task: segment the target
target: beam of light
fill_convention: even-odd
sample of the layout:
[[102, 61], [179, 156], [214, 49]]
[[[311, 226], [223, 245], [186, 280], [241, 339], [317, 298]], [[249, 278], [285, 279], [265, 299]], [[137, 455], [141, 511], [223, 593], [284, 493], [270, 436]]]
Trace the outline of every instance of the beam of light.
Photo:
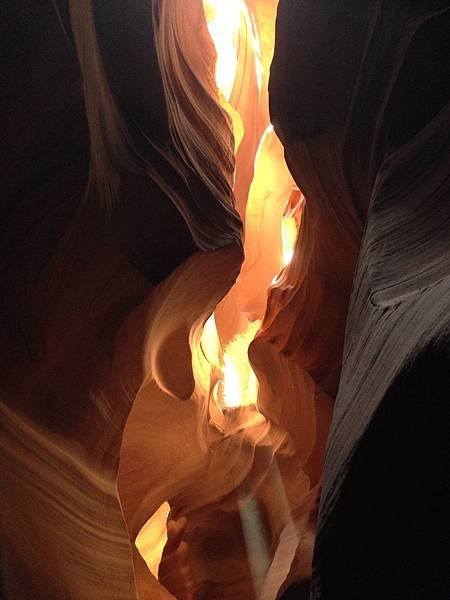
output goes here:
[[245, 498], [240, 498], [238, 502], [241, 521], [248, 558], [253, 581], [253, 586], [258, 599], [263, 588], [265, 579], [271, 562], [270, 557], [269, 549], [264, 530], [257, 500], [252, 496]]

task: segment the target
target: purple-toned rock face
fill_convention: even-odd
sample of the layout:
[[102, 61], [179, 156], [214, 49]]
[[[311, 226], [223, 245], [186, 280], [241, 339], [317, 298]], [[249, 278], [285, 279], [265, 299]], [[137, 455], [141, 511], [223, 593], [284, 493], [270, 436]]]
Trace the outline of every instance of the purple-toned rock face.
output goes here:
[[[317, 311], [317, 344], [328, 339], [324, 306], [347, 305], [348, 295], [340, 293], [352, 268], [357, 265], [347, 317], [342, 369], [327, 451], [314, 563], [313, 598], [447, 598], [449, 592], [446, 565], [449, 556], [443, 514], [448, 501], [447, 474], [448, 438], [450, 258], [450, 127], [450, 49], [448, 41], [450, 18], [448, 2], [368, 3], [295, 2], [286, 0], [279, 3], [275, 57], [272, 66], [270, 92], [272, 120], [284, 144], [287, 161], [312, 210], [318, 226], [316, 261], [329, 245], [335, 249], [320, 272], [319, 282], [328, 292]], [[350, 252], [352, 240], [365, 225], [359, 257]]]

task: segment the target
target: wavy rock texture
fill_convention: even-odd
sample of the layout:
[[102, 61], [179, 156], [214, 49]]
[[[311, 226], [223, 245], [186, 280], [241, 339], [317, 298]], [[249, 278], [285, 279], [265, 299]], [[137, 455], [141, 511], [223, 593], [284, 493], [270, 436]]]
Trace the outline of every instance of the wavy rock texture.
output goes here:
[[[162, 385], [187, 398], [191, 389], [190, 373], [169, 383], [160, 357], [165, 357], [167, 338], [173, 339], [173, 366], [186, 355], [183, 344], [190, 322], [176, 321], [154, 343], [150, 358], [145, 353], [147, 302], [158, 303], [165, 288], [153, 288], [195, 251], [228, 245], [236, 248], [226, 270], [212, 282], [211, 299], [234, 277], [240, 261], [240, 223], [233, 206], [225, 157], [208, 171], [221, 193], [184, 164], [170, 132], [163, 87], [153, 41], [151, 6], [133, 5], [124, 20], [117, 6], [110, 6], [107, 16], [99, 3], [82, 3], [18, 2], [5, 5], [7, 90], [2, 102], [4, 123], [2, 178], [5, 206], [2, 234], [1, 387], [1, 430], [2, 594], [8, 598], [136, 598], [131, 550], [116, 491], [116, 478], [121, 437], [133, 401], [150, 364]], [[231, 133], [217, 102], [204, 91], [204, 110], [214, 105], [217, 133], [221, 120], [231, 153]], [[111, 95], [109, 76], [124, 95]], [[82, 88], [77, 49], [85, 84]], [[141, 33], [129, 36], [129, 25]], [[206, 294], [204, 310], [212, 304]], [[147, 597], [157, 597], [149, 587]], [[102, 204], [106, 197], [109, 214]]]
[[[18, 0], [5, 4], [6, 90], [2, 103], [3, 194], [0, 400], [2, 593], [7, 598], [100, 598], [273, 600], [293, 592], [308, 598], [319, 495], [323, 488], [313, 590], [314, 598], [445, 598], [443, 517], [447, 406], [449, 273], [448, 87], [444, 84], [446, 3], [346, 3], [281, 1], [278, 8], [276, 48], [272, 41], [277, 1], [249, 0], [239, 16], [236, 78], [228, 100], [219, 96], [214, 75], [215, 54], [201, 1], [127, 2]], [[246, 346], [262, 320], [262, 325], [247, 354], [259, 382], [258, 409], [248, 397], [239, 408], [220, 408], [221, 351], [242, 346], [242, 370], [249, 374]], [[283, 260], [283, 221], [300, 228], [291, 263]], [[204, 332], [214, 310], [214, 352], [204, 347]], [[266, 90], [273, 55], [270, 85], [271, 127]], [[325, 472], [322, 476], [328, 429], [332, 421]], [[426, 109], [420, 97], [423, 89], [430, 92]], [[246, 232], [243, 256], [242, 221]]]
[[[242, 12], [236, 81], [228, 103], [234, 125], [241, 126], [235, 168], [230, 123], [219, 103], [213, 74], [215, 54], [207, 32], [202, 3], [167, 0], [157, 4], [105, 2], [77, 1], [7, 4], [6, 22], [21, 35], [5, 37], [11, 59], [7, 72], [4, 179], [7, 213], [2, 239], [5, 292], [2, 299], [2, 359], [1, 398], [3, 595], [9, 598], [170, 598], [275, 598], [292, 579], [309, 577], [315, 509], [330, 402], [304, 370], [272, 348], [260, 344], [254, 352], [261, 389], [260, 407], [270, 420], [250, 406], [226, 414], [218, 411], [211, 397], [217, 369], [201, 353], [202, 326], [216, 306], [217, 335], [223, 345], [264, 317], [266, 288], [281, 265], [281, 222], [294, 183], [283, 161], [282, 147], [269, 124], [266, 93], [268, 70], [273, 51], [274, 2], [249, 5], [262, 32], [260, 57], [251, 14]], [[247, 230], [246, 261], [239, 283], [228, 296], [242, 263], [241, 224], [233, 205], [232, 184]], [[149, 538], [164, 546], [166, 501], [170, 504], [167, 542], [159, 569]], [[21, 88], [16, 73], [33, 73]], [[161, 505], [154, 522], [147, 522]]]
[[[170, 504], [168, 539], [158, 574], [160, 582], [177, 598], [275, 598], [293, 579], [309, 579], [314, 525], [314, 512], [331, 409], [330, 396], [319, 390], [309, 374], [294, 361], [286, 360], [274, 346], [255, 345], [252, 358], [260, 385], [258, 404], [270, 422], [249, 407], [222, 415], [210, 400], [214, 370], [199, 350], [198, 336], [202, 325], [235, 276], [222, 289], [219, 274], [233, 273], [232, 262], [216, 265], [207, 255], [186, 263], [165, 284], [160, 303], [149, 303], [147, 326], [151, 332], [146, 341], [149, 374], [136, 399], [123, 435], [118, 482], [119, 494], [132, 545], [143, 546], [142, 556], [149, 565], [155, 565], [147, 540], [161, 534], [161, 521], [152, 520], [152, 516], [165, 500]], [[238, 149], [249, 143], [245, 154], [237, 155], [234, 191], [247, 202], [240, 210], [246, 225], [245, 260], [237, 282], [216, 308], [217, 335], [223, 346], [264, 315], [266, 290], [281, 265], [281, 221], [294, 182], [285, 165], [281, 146], [263, 111], [253, 109], [251, 122], [245, 117], [260, 95], [255, 82], [251, 83], [251, 72], [256, 60], [252, 43], [238, 55], [236, 82], [229, 100], [230, 109], [240, 115], [244, 133]], [[134, 560], [138, 589], [142, 595], [155, 584], [141, 557], [135, 553]], [[203, 282], [200, 288], [191, 287], [195, 276]], [[257, 133], [265, 132], [256, 152]], [[187, 307], [182, 300], [188, 292], [191, 300]], [[193, 364], [189, 362], [188, 331]], [[186, 405], [180, 407], [178, 399], [187, 398]], [[162, 353], [161, 336], [167, 339]], [[159, 362], [151, 361], [155, 352]]]
[[[307, 199], [300, 243], [309, 250], [304, 288], [274, 290], [269, 301], [269, 323], [259, 336], [297, 356], [328, 391], [336, 388], [333, 365], [338, 366], [353, 269], [357, 267], [347, 321], [342, 371], [327, 450], [314, 566], [313, 598], [446, 598], [449, 592], [445, 561], [449, 551], [443, 516], [449, 501], [446, 480], [448, 445], [448, 374], [450, 273], [449, 132], [448, 38], [449, 14], [448, 2], [366, 3], [294, 2], [287, 0], [279, 3], [276, 46], [270, 86], [272, 121], [285, 146], [288, 165]], [[356, 262], [362, 223], [366, 225], [359, 257]], [[296, 324], [292, 329], [282, 327], [282, 319]]]

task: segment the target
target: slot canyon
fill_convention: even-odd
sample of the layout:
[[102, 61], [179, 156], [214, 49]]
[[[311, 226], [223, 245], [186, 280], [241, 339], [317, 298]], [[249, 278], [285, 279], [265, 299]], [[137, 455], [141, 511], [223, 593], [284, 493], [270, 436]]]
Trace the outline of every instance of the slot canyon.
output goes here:
[[443, 600], [450, 598], [448, 514], [450, 499], [450, 1], [435, 0], [4, 0], [0, 15], [2, 28], [0, 330], [0, 597], [11, 600]]

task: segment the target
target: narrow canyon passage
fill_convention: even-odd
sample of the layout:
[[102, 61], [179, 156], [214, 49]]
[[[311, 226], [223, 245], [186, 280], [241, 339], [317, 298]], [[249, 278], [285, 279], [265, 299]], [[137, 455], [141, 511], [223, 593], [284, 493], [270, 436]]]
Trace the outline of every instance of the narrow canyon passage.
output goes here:
[[339, 2], [316, 0], [10, 0], [3, 11], [5, 85], [0, 114], [3, 218], [0, 228], [0, 491], [1, 597], [7, 600], [412, 600], [448, 600], [446, 531], [447, 479], [450, 312], [450, 4], [442, 0]]
[[[179, 362], [178, 373], [168, 367], [168, 356], [158, 360], [137, 396], [124, 431], [118, 477], [119, 495], [132, 539], [150, 570], [176, 597], [233, 598], [274, 598], [295, 579], [309, 581], [321, 469], [332, 408], [332, 398], [290, 354], [276, 347], [269, 339], [289, 335], [290, 327], [265, 322], [267, 299], [273, 293], [271, 317], [277, 316], [283, 304], [277, 299], [298, 286], [304, 270], [301, 244], [295, 248], [306, 201], [285, 164], [283, 148], [270, 123], [267, 88], [275, 40], [275, 3], [255, 4], [252, 11], [244, 1], [230, 2], [204, 1], [204, 14], [211, 39], [216, 94], [233, 130], [235, 163], [232, 192], [244, 227], [243, 260], [238, 276], [210, 315], [199, 299], [213, 292], [211, 270], [219, 269], [210, 258], [203, 257], [202, 290], [190, 289], [186, 270], [174, 274], [164, 294], [164, 318], [154, 315], [153, 339], [146, 344], [151, 355], [156, 340], [169, 332], [158, 332], [159, 322], [164, 330], [179, 310], [179, 297], [187, 298], [200, 311], [189, 333], [194, 391], [183, 395], [187, 408], [169, 398], [184, 386], [186, 363]], [[192, 43], [189, 29], [181, 27], [173, 32], [186, 58], [190, 54], [184, 47]], [[202, 19], [197, 7], [183, 8], [183, 18]], [[161, 449], [160, 431], [169, 433]], [[200, 78], [196, 62], [187, 65]], [[150, 474], [145, 481], [138, 475], [141, 471]], [[199, 261], [191, 267], [202, 273]], [[166, 354], [175, 353], [168, 342]]]

